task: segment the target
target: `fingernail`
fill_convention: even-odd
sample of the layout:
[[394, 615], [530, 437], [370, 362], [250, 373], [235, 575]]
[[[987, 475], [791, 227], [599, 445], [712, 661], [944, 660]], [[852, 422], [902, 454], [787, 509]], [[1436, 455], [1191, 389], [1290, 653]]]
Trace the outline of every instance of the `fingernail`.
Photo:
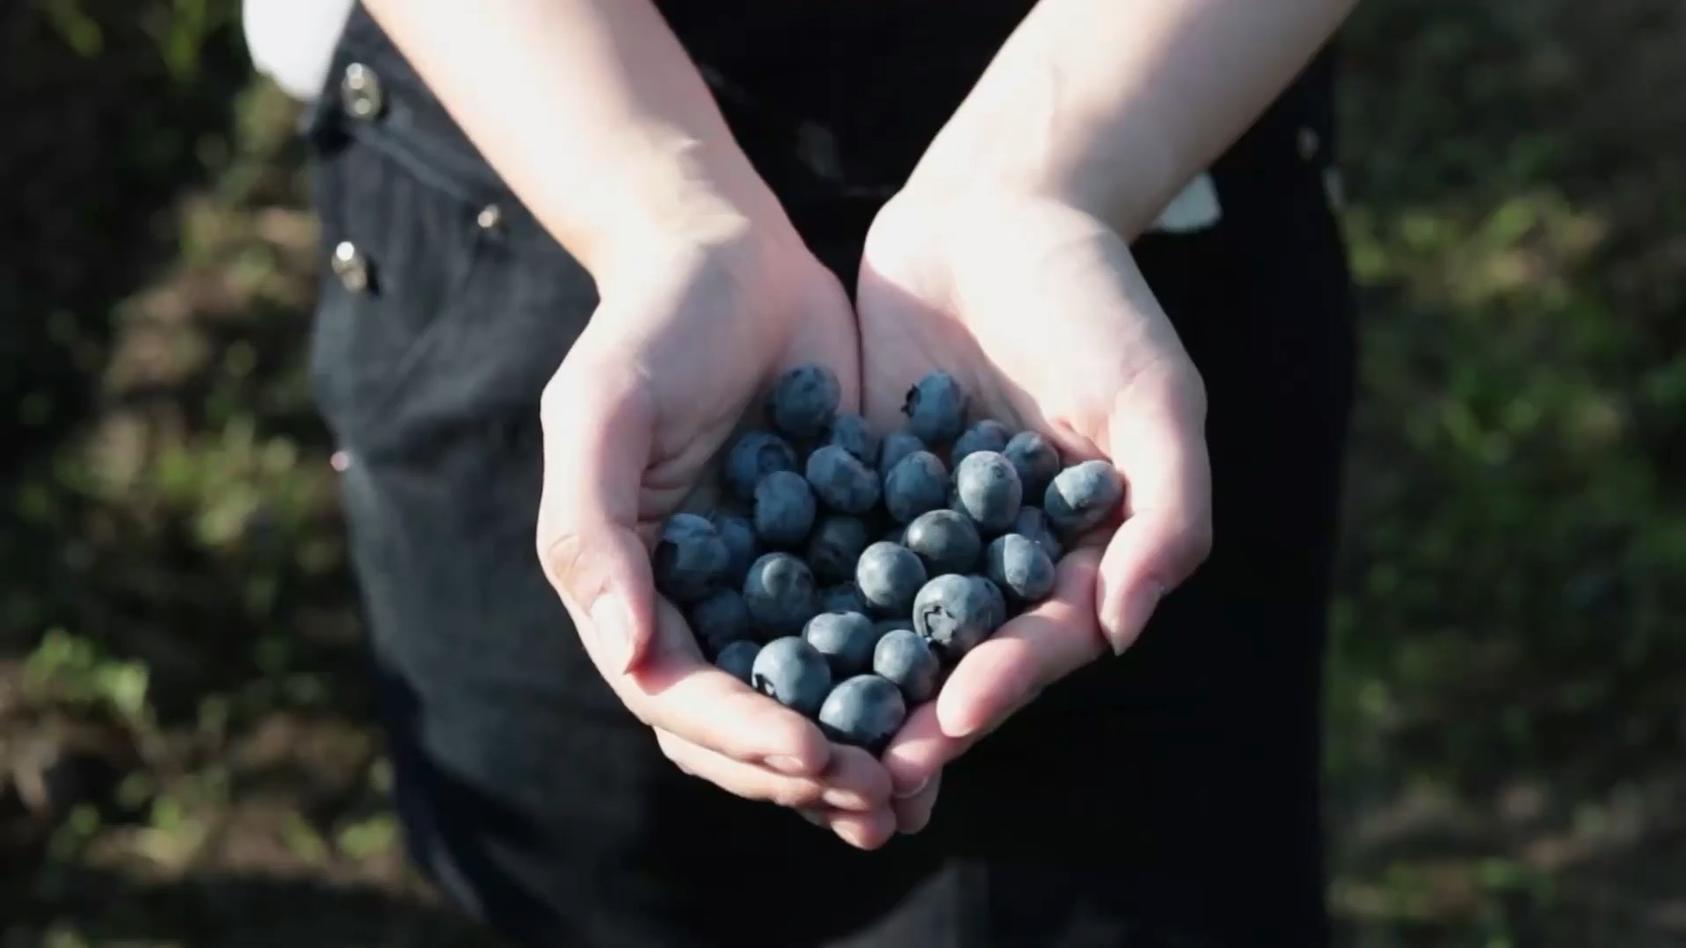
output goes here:
[[799, 758], [779, 755], [766, 758], [765, 763], [772, 768], [788, 775], [803, 775], [807, 773], [808, 768]]
[[[1120, 656], [1131, 647], [1168, 590], [1163, 584], [1150, 580], [1143, 584], [1142, 589], [1134, 606], [1139, 615], [1132, 615], [1130, 607], [1126, 605], [1126, 614], [1114, 622], [1113, 634], [1107, 637], [1115, 656]], [[1127, 626], [1131, 631], [1127, 634], [1123, 631]]]
[[895, 799], [906, 799], [914, 797], [923, 791], [929, 784], [931, 778], [927, 777], [910, 789], [894, 793]]
[[631, 654], [630, 626], [620, 605], [613, 597], [605, 595], [599, 597], [591, 610], [590, 615], [596, 640], [606, 663], [616, 672], [623, 672], [627, 670]]
[[858, 794], [852, 791], [830, 788], [822, 792], [822, 801], [833, 808], [848, 810], [863, 810], [870, 809], [870, 804]]

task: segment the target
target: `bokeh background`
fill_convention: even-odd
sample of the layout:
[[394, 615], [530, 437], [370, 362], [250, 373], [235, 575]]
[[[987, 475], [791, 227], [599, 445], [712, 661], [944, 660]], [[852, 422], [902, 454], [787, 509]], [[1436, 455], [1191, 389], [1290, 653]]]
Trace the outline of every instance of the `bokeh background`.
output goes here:
[[[1363, 374], [1327, 700], [1332, 902], [1343, 945], [1686, 945], [1686, 95], [1686, 8], [1676, 0], [1514, 0], [1486, 3], [1367, 0], [1345, 36], [1345, 223], [1363, 302]], [[481, 943], [405, 869], [386, 795], [390, 774], [373, 731], [325, 432], [309, 405], [302, 362], [317, 262], [292, 105], [248, 72], [234, 0], [9, 0], [0, 14], [0, 504], [0, 945], [433, 945]]]

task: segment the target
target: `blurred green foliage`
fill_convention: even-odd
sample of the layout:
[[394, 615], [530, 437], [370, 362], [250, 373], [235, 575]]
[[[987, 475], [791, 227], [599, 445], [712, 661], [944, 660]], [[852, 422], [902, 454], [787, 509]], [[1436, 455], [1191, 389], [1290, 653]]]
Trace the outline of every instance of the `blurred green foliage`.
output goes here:
[[[1686, 467], [1674, 458], [1686, 437], [1686, 98], [1686, 62], [1677, 55], [1686, 13], [1676, 1], [1442, 3], [1370, 0], [1345, 37], [1343, 221], [1362, 295], [1363, 363], [1328, 683], [1331, 898], [1343, 943], [1355, 945], [1657, 945], [1686, 943], [1686, 708]], [[34, 0], [0, 10], [0, 84], [19, 93], [0, 175], [30, 184], [8, 197], [0, 270], [1, 406], [0, 483], [9, 512], [0, 550], [0, 747], [81, 746], [59, 735], [69, 722], [106, 725], [138, 762], [100, 794], [84, 786], [58, 809], [36, 813], [0, 791], [0, 864], [28, 867], [0, 879], [0, 945], [238, 943], [259, 933], [290, 942], [462, 944], [472, 937], [435, 912], [401, 864], [387, 767], [375, 751], [326, 435], [309, 404], [303, 359], [317, 255], [289, 102], [245, 73], [233, 0]]]

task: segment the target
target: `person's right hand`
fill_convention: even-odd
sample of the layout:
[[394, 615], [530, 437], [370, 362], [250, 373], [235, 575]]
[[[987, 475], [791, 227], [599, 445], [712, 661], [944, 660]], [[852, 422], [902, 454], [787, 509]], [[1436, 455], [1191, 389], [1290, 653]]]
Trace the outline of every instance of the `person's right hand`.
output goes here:
[[788, 226], [752, 229], [732, 227], [727, 237], [640, 247], [635, 258], [598, 275], [601, 304], [544, 392], [541, 408], [544, 434], [544, 481], [536, 544], [544, 570], [568, 609], [597, 668], [631, 712], [653, 729], [660, 748], [679, 768], [738, 795], [817, 813], [843, 840], [866, 849], [881, 845], [894, 832], [889, 776], [880, 763], [860, 749], [831, 746], [812, 722], [764, 697], [704, 659], [682, 614], [654, 590], [648, 550], [662, 522], [710, 479], [714, 458], [780, 370], [811, 360], [832, 367], [841, 384], [844, 411], [857, 409], [859, 397], [856, 327], [851, 307], [836, 278], [815, 259]]

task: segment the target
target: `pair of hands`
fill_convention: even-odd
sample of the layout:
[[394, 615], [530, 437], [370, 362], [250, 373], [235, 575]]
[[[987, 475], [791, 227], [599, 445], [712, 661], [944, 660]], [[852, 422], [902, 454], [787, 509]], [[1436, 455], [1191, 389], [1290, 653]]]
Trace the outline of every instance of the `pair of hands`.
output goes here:
[[[852, 845], [871, 850], [928, 822], [945, 766], [1053, 682], [1109, 651], [1122, 652], [1138, 635], [1161, 596], [1198, 566], [1210, 547], [1210, 496], [1202, 382], [1117, 232], [1088, 213], [1051, 199], [926, 197], [903, 192], [880, 211], [866, 242], [855, 306], [787, 226], [741, 228], [649, 250], [634, 277], [599, 284], [603, 303], [544, 393], [545, 483], [538, 528], [538, 553], [602, 675], [678, 767], [739, 795], [796, 808]], [[1009, 623], [958, 663], [937, 699], [916, 709], [881, 758], [827, 742], [814, 724], [754, 692], [703, 659], [681, 613], [654, 592], [647, 551], [660, 524], [708, 477], [712, 460], [779, 370], [806, 360], [833, 366], [843, 386], [843, 411], [860, 410], [878, 431], [897, 430], [903, 396], [913, 382], [934, 368], [948, 371], [971, 393], [973, 413], [1050, 435], [1067, 459], [1108, 458], [1127, 479], [1125, 521], [1115, 533], [1078, 546], [1060, 562], [1054, 596]]]

